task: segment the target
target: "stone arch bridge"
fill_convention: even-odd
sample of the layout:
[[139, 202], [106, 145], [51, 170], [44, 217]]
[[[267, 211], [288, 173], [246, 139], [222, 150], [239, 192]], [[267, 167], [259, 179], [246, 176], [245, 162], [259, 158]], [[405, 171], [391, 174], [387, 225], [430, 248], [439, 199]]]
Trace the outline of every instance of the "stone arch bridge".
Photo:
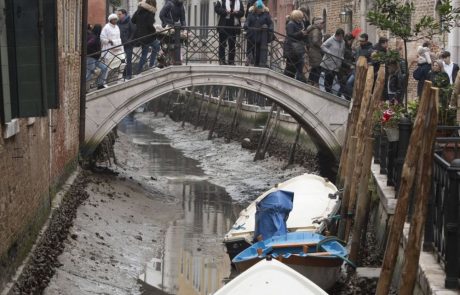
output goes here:
[[187, 65], [171, 66], [160, 70], [144, 73], [128, 81], [97, 91], [87, 94], [86, 99], [86, 116], [84, 153], [91, 153], [107, 134], [127, 115], [143, 104], [170, 92], [193, 86], [222, 85], [241, 88], [258, 93], [271, 99], [296, 119], [309, 134], [322, 152], [326, 152], [338, 159], [340, 155], [341, 146], [344, 140], [348, 114], [349, 102], [311, 86], [300, 82], [267, 68], [240, 66], [222, 66], [207, 64], [191, 64]]

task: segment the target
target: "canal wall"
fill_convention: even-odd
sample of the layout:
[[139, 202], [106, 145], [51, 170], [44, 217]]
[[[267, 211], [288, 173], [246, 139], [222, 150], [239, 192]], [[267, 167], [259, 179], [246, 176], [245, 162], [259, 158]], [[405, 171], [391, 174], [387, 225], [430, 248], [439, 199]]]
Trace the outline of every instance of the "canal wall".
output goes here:
[[[63, 2], [57, 4], [56, 29], [58, 34], [67, 38], [58, 38], [55, 56], [57, 66], [56, 89], [57, 103], [51, 107], [43, 97], [44, 112], [38, 117], [17, 118], [14, 114], [18, 105], [30, 112], [37, 112], [37, 98], [31, 92], [29, 97], [20, 97], [10, 89], [16, 83], [24, 86], [22, 79], [29, 79], [30, 77], [18, 77], [13, 73], [3, 72], [3, 91], [0, 97], [0, 166], [1, 173], [0, 182], [0, 291], [4, 288], [31, 249], [49, 215], [53, 198], [69, 175], [73, 172], [78, 164], [80, 116], [80, 47], [81, 33], [74, 28], [81, 26], [80, 10], [76, 8], [77, 2], [70, 2], [68, 9], [63, 9]], [[41, 88], [50, 87], [49, 81], [42, 80]], [[32, 53], [30, 64], [40, 63]], [[6, 24], [6, 31], [15, 30]], [[2, 24], [2, 15], [0, 15], [0, 27]], [[66, 16], [60, 15], [66, 10]], [[15, 59], [9, 58], [10, 64]]]
[[[190, 91], [177, 91], [169, 95], [166, 95], [150, 102], [146, 106], [149, 111], [167, 113], [176, 121], [185, 121], [194, 125], [199, 128], [211, 129], [214, 121], [219, 101], [217, 97], [196, 93], [190, 101]], [[255, 150], [263, 131], [271, 106], [267, 105], [258, 105], [243, 103], [235, 129], [232, 133], [232, 140], [241, 141], [244, 148]], [[317, 148], [308, 133], [301, 129], [295, 154], [294, 163], [312, 168], [331, 180], [335, 180], [337, 165], [334, 159], [325, 156]], [[297, 123], [294, 118], [287, 113], [281, 111], [278, 122], [273, 133], [273, 137], [267, 150], [267, 156], [273, 156], [288, 160], [291, 147], [295, 140], [296, 135]], [[218, 117], [214, 129], [215, 136], [228, 137], [231, 127], [236, 108], [236, 97], [221, 101]], [[275, 116], [275, 112], [272, 116], [272, 122]]]

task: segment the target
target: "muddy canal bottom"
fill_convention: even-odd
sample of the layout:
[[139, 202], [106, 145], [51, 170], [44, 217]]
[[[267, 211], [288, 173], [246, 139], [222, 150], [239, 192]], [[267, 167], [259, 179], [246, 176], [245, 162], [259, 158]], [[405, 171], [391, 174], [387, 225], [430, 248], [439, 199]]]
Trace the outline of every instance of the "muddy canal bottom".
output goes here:
[[184, 157], [181, 152], [171, 147], [166, 137], [154, 133], [152, 129], [128, 116], [119, 126], [119, 138], [116, 145], [117, 167], [118, 176], [95, 175], [87, 189], [91, 196], [79, 209], [63, 254], [58, 258], [62, 266], [58, 268], [44, 294], [211, 294], [221, 287], [230, 273], [230, 262], [222, 244], [223, 237], [235, 220], [239, 210], [232, 205], [232, 200], [223, 188], [208, 182], [197, 161]]

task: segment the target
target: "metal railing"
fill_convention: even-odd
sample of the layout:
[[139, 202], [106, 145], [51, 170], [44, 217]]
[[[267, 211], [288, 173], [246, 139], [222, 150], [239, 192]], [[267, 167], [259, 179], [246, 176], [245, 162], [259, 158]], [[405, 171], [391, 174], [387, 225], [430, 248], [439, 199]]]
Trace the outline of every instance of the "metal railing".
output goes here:
[[[133, 76], [146, 71], [153, 70], [148, 66], [153, 50], [153, 46], [143, 45], [148, 51], [145, 64], [139, 69], [139, 64], [141, 60], [143, 40], [147, 40], [153, 36], [160, 41], [161, 49], [154, 61], [156, 66], [160, 68], [166, 67], [171, 65], [204, 63], [217, 65], [222, 62], [219, 58], [219, 35], [222, 30], [236, 30], [235, 41], [235, 58], [232, 64], [243, 66], [252, 66], [266, 67], [274, 71], [292, 76], [296, 74], [286, 70], [286, 64], [294, 61], [284, 53], [285, 43], [288, 39], [285, 35], [271, 31], [267, 28], [249, 28], [253, 34], [260, 34], [260, 43], [253, 44], [243, 28], [225, 27], [174, 27], [156, 31], [157, 33], [133, 40], [100, 52], [87, 55], [87, 57], [102, 56], [98, 61], [109, 69], [105, 80], [106, 84], [129, 78], [126, 74], [127, 68], [132, 67]], [[323, 53], [323, 61], [328, 61], [329, 65], [340, 68], [342, 64], [352, 67], [353, 65], [339, 57], [329, 54]], [[341, 95], [341, 86], [338, 77], [334, 81], [331, 93]], [[121, 47], [132, 48], [132, 62], [128, 60], [126, 53], [116, 53]], [[306, 65], [304, 72], [308, 76], [308, 49], [303, 59]], [[88, 83], [88, 90], [95, 87], [96, 74]], [[319, 86], [321, 90], [325, 91], [324, 76], [321, 77]], [[255, 60], [256, 46], [258, 53], [259, 61]], [[227, 58], [229, 48], [225, 48]]]
[[[435, 149], [432, 179], [432, 193], [429, 202], [424, 238], [424, 251], [433, 251], [444, 268], [446, 273], [445, 284], [446, 288], [459, 288], [458, 281], [460, 277], [460, 191], [460, 126], [438, 126], [438, 136], [435, 141]], [[389, 140], [387, 132], [376, 126], [374, 130], [374, 163], [380, 164], [380, 173], [387, 175], [387, 185], [392, 186], [398, 191], [401, 180], [401, 172], [408, 146], [412, 128], [412, 122], [404, 117], [398, 124], [399, 135], [397, 140]], [[418, 197], [412, 194], [408, 217], [411, 218], [414, 200]]]

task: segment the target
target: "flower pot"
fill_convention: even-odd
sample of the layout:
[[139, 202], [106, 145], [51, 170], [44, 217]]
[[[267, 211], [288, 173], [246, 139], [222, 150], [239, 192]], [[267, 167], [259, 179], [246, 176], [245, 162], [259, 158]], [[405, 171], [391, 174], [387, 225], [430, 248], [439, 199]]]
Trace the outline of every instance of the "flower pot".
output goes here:
[[384, 128], [384, 130], [387, 136], [388, 141], [390, 142], [394, 142], [399, 140], [399, 128], [396, 128], [393, 127], [389, 128]]

